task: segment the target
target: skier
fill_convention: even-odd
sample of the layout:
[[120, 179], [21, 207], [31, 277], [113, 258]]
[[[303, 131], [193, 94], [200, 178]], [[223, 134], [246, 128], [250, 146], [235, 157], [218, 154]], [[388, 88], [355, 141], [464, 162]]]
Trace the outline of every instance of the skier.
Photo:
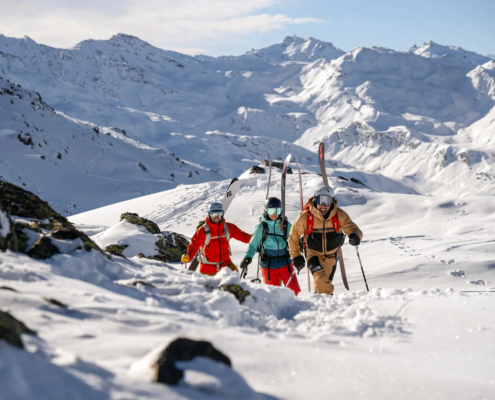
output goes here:
[[237, 267], [232, 263], [231, 258], [230, 246], [229, 242], [231, 237], [244, 243], [248, 243], [252, 235], [246, 233], [233, 224], [226, 222], [223, 217], [224, 213], [223, 207], [221, 203], [212, 203], [209, 208], [208, 216], [206, 217], [204, 225], [195, 232], [187, 249], [187, 253], [182, 256], [181, 263], [187, 263], [199, 251], [198, 259], [201, 262], [199, 272], [203, 274], [213, 276], [223, 267], [227, 267], [234, 271], [238, 271]]
[[300, 253], [300, 238], [304, 234], [306, 244], [305, 253], [308, 267], [314, 277], [314, 289], [316, 293], [332, 295], [334, 290], [332, 282], [335, 275], [338, 249], [343, 243], [345, 237], [338, 233], [341, 228], [349, 238], [349, 243], [353, 246], [358, 246], [364, 235], [344, 210], [338, 208], [334, 190], [329, 186], [324, 186], [315, 192], [297, 218], [290, 232], [289, 239], [289, 249], [295, 268], [299, 271], [305, 267], [305, 259]]
[[295, 273], [291, 280], [290, 278], [295, 269], [289, 256], [287, 238], [288, 240], [291, 223], [286, 220], [282, 223], [282, 203], [278, 198], [270, 197], [266, 199], [264, 206], [264, 212], [249, 243], [248, 249], [241, 265], [241, 271], [245, 270], [252, 261], [255, 252], [259, 249], [261, 258], [262, 274], [264, 283], [269, 285], [280, 286], [281, 281], [285, 286], [290, 279], [288, 288], [294, 291], [296, 296], [301, 291]]

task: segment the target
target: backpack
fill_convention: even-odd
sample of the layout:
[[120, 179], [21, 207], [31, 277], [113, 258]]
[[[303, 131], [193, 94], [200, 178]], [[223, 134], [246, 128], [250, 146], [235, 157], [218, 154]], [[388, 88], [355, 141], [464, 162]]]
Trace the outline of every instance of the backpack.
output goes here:
[[[257, 251], [261, 252], [263, 245], [267, 238], [269, 234], [269, 230], [268, 224], [264, 221], [262, 221], [263, 230], [262, 235], [262, 240], [259, 245]], [[274, 236], [283, 237], [283, 238], [287, 244], [287, 240], [288, 220], [286, 216], [283, 222], [283, 235], [274, 234], [270, 234], [270, 235]]]
[[[306, 217], [307, 217], [306, 221], [307, 227], [305, 233], [306, 237], [310, 235], [314, 228], [314, 218], [310, 211], [309, 205], [309, 201], [303, 208], [303, 211], [306, 211]], [[334, 216], [332, 218], [332, 225], [336, 233], [339, 233], [340, 229], [340, 224], [338, 218], [338, 213], [336, 212]]]

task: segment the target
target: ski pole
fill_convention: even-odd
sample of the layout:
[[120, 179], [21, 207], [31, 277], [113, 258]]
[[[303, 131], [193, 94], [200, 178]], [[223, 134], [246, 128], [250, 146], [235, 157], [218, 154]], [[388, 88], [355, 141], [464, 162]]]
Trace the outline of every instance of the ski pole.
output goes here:
[[369, 291], [369, 290], [366, 278], [362, 264], [358, 250], [358, 246], [356, 246], [356, 250], [359, 261], [361, 268], [361, 269], [366, 286], [368, 293]]

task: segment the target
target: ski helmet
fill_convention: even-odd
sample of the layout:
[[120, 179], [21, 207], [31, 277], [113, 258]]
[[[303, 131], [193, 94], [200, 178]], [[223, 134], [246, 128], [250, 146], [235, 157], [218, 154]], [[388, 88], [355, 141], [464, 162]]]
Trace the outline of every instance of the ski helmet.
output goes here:
[[224, 212], [223, 205], [220, 203], [212, 203], [209, 208], [208, 215], [209, 218], [211, 218], [213, 214], [217, 214], [223, 219]]
[[319, 205], [326, 204], [324, 205], [329, 206], [333, 204], [335, 197], [335, 193], [333, 189], [329, 186], [323, 186], [315, 192], [314, 196], [316, 204]]
[[222, 203], [211, 203], [209, 207], [209, 212], [224, 212], [223, 206]]
[[266, 199], [264, 204], [265, 216], [266, 217], [270, 215], [280, 215], [282, 211], [282, 204], [281, 202], [278, 198], [274, 197], [270, 197]]

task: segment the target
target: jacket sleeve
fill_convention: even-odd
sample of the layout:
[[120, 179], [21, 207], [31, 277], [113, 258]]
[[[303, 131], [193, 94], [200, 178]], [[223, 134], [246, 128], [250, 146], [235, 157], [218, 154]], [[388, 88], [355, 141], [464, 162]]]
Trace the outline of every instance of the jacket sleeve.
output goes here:
[[202, 226], [201, 228], [197, 230], [191, 239], [191, 241], [189, 245], [188, 244], [187, 255], [188, 253], [190, 259], [192, 260], [192, 259], [196, 254], [201, 246], [203, 246], [206, 238], [205, 234], [205, 230]]
[[363, 234], [359, 228], [351, 219], [348, 214], [339, 208], [338, 211], [338, 217], [341, 229], [343, 229], [344, 233], [348, 236], [352, 233], [356, 233], [359, 237], [361, 241], [363, 237]]
[[258, 247], [262, 240], [263, 232], [263, 227], [262, 223], [259, 223], [255, 228], [254, 234], [252, 236], [247, 250], [244, 256], [244, 258], [253, 258], [258, 248]]
[[291, 258], [293, 259], [296, 257], [301, 255], [300, 251], [299, 240], [301, 236], [302, 236], [306, 229], [306, 212], [301, 212], [292, 226], [290, 232], [288, 241], [289, 245], [289, 253]]
[[229, 230], [231, 239], [232, 238], [238, 240], [244, 243], [249, 243], [252, 236], [252, 235], [247, 233], [243, 231], [235, 225], [230, 223], [228, 223]]

